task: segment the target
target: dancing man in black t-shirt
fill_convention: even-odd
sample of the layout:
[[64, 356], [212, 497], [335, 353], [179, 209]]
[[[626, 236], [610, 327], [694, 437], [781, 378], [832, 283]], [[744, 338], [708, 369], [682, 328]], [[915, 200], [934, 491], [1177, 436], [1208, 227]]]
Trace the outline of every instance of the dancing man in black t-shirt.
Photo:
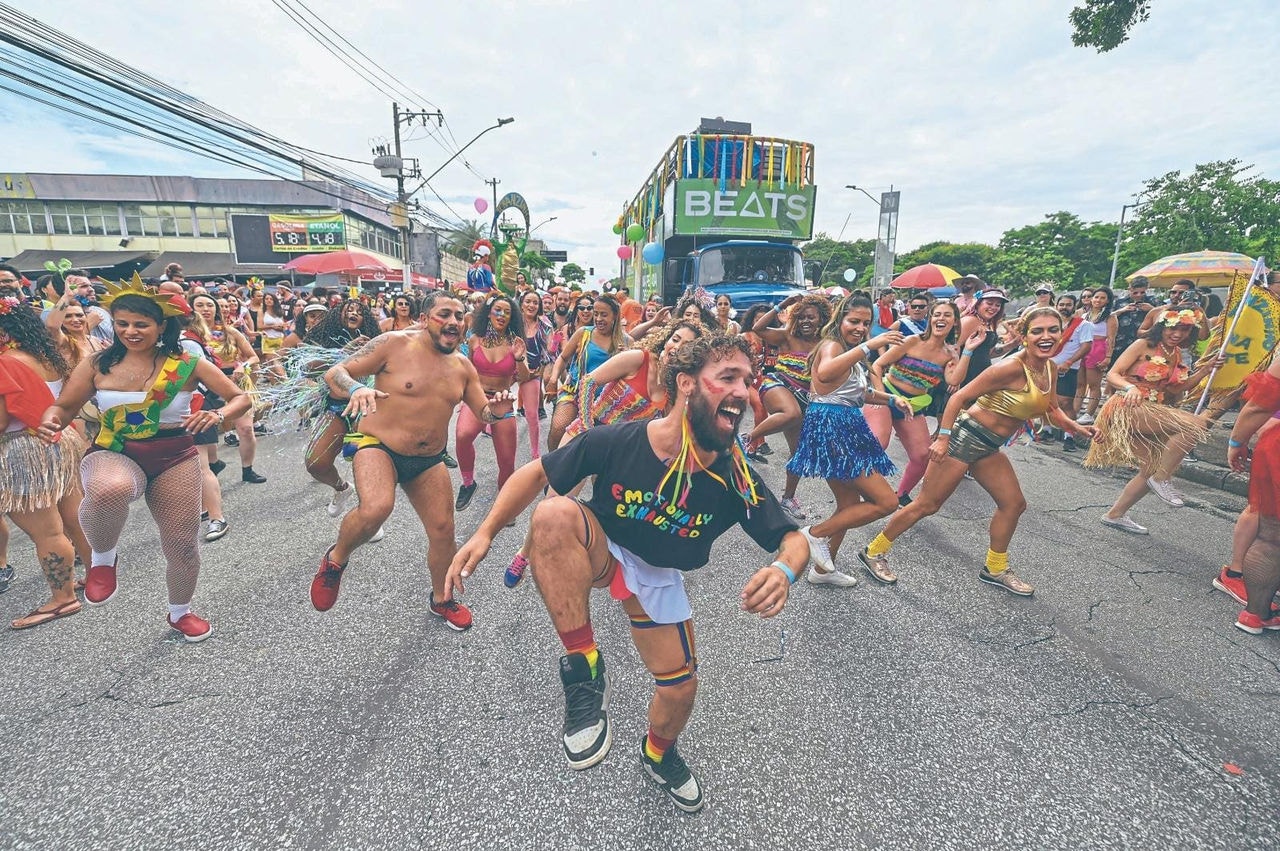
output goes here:
[[634, 644], [658, 686], [650, 705], [650, 727], [639, 754], [646, 772], [683, 811], [696, 812], [704, 803], [699, 785], [673, 744], [692, 712], [697, 683], [692, 613], [680, 573], [706, 565], [713, 540], [738, 523], [765, 550], [778, 552], [777, 560], [753, 573], [742, 593], [742, 608], [768, 618], [783, 610], [791, 584], [809, 563], [808, 545], [763, 483], [748, 466], [735, 438], [753, 378], [749, 349], [741, 337], [716, 336], [689, 342], [670, 355], [664, 380], [673, 406], [667, 416], [655, 420], [595, 427], [560, 449], [524, 466], [507, 481], [486, 519], [453, 560], [446, 581], [446, 593], [462, 592], [462, 582], [486, 555], [495, 534], [532, 502], [547, 484], [558, 493], [567, 493], [586, 477], [597, 476], [589, 501], [554, 496], [542, 502], [533, 514], [531, 560], [535, 581], [566, 650], [559, 663], [566, 699], [564, 749], [571, 767], [582, 770], [601, 762], [611, 746], [612, 734], [608, 719], [609, 683], [591, 626], [588, 602], [591, 588], [608, 588], [630, 617]]

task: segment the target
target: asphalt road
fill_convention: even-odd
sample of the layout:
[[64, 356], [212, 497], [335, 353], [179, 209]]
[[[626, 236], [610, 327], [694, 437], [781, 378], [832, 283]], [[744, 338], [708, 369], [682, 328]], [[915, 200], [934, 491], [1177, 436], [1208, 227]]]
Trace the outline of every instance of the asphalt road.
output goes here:
[[[469, 590], [476, 626], [460, 635], [427, 614], [423, 534], [407, 504], [398, 504], [385, 540], [356, 553], [335, 609], [320, 615], [308, 603], [308, 583], [338, 524], [323, 512], [329, 491], [305, 478], [296, 435], [264, 439], [257, 466], [270, 483], [244, 486], [224, 472], [231, 533], [207, 546], [196, 604], [217, 630], [203, 645], [183, 645], [167, 628], [156, 529], [137, 504], [121, 546], [121, 592], [109, 605], [27, 633], [2, 632], [0, 847], [25, 848], [689, 848], [1276, 848], [1280, 834], [1280, 633], [1253, 638], [1232, 628], [1237, 607], [1208, 584], [1228, 552], [1236, 497], [1188, 488], [1193, 505], [1175, 510], [1149, 497], [1132, 514], [1154, 534], [1135, 538], [1097, 524], [1121, 481], [1080, 467], [1057, 450], [1018, 446], [1009, 449], [1031, 506], [1013, 543], [1012, 564], [1039, 588], [1033, 600], [1016, 599], [977, 582], [991, 502], [975, 483], [965, 482], [944, 510], [901, 539], [893, 554], [900, 585], [879, 588], [864, 573], [853, 590], [798, 584], [784, 614], [766, 622], [737, 609], [740, 585], [767, 558], [737, 529], [719, 542], [712, 565], [691, 575], [702, 691], [680, 749], [703, 780], [708, 807], [696, 816], [680, 815], [638, 770], [638, 749], [652, 684], [629, 643], [625, 616], [602, 592], [594, 598], [596, 631], [614, 677], [614, 750], [602, 765], [579, 774], [566, 766], [558, 743], [563, 701], [555, 667], [560, 648], [531, 583], [509, 592], [500, 577], [520, 532], [507, 529]], [[6, 620], [45, 599], [28, 544], [16, 533], [10, 555], [20, 577], [0, 602]], [[493, 496], [492, 450], [481, 439], [481, 491], [456, 523], [460, 539], [474, 528]], [[805, 481], [799, 496], [814, 511], [833, 506], [822, 482]], [[853, 532], [839, 562], [851, 573], [867, 533]], [[766, 480], [781, 485], [781, 441], [777, 440]]]

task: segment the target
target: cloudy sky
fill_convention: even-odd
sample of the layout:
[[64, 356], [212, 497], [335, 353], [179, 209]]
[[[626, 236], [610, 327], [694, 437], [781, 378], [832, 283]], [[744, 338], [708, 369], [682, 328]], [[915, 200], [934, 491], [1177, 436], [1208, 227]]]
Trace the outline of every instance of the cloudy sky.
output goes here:
[[[537, 0], [495, 3], [304, 0], [310, 9], [444, 112], [459, 143], [506, 115], [516, 122], [486, 135], [463, 155], [432, 183], [448, 206], [429, 193], [422, 200], [446, 218], [471, 217], [474, 198], [490, 196], [484, 177], [528, 198], [535, 224], [554, 216], [537, 234], [598, 274], [616, 267], [612, 223], [673, 139], [710, 115], [751, 122], [756, 134], [808, 140], [816, 145], [817, 229], [849, 238], [874, 237], [877, 206], [844, 184], [902, 191], [899, 251], [936, 239], [996, 241], [1002, 231], [1064, 208], [1090, 220], [1112, 221], [1146, 178], [1210, 160], [1239, 157], [1273, 179], [1280, 176], [1280, 37], [1275, 0], [1155, 0], [1152, 18], [1110, 55], [1071, 46], [1067, 13], [1076, 0], [1021, 0], [800, 3]], [[367, 158], [372, 139], [390, 136], [390, 103], [312, 40], [276, 6], [263, 0], [179, 4], [157, 0], [135, 0], [129, 6], [79, 0], [10, 0], [22, 11], [244, 120], [297, 144], [357, 159]], [[0, 170], [235, 176], [234, 168], [107, 131], [0, 91], [5, 142]], [[418, 129], [405, 148], [430, 173], [451, 153]]]

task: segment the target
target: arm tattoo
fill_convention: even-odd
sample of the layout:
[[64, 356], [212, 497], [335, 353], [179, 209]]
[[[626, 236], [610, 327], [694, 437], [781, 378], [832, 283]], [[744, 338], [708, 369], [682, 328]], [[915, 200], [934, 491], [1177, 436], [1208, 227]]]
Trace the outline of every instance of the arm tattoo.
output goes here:
[[364, 385], [349, 374], [345, 367], [338, 365], [336, 371], [334, 382], [339, 390], [345, 393], [349, 396], [357, 389]]

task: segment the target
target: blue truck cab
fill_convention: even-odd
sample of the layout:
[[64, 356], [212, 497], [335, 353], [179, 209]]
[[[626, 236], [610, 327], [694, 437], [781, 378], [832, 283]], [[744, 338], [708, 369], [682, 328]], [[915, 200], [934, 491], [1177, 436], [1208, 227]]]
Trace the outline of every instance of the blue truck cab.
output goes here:
[[761, 240], [728, 240], [708, 244], [694, 249], [681, 257], [668, 258], [664, 278], [663, 302], [672, 305], [684, 294], [697, 286], [716, 296], [728, 293], [736, 310], [742, 311], [760, 303], [775, 305], [794, 295], [803, 295], [806, 291], [801, 251], [794, 244]]

